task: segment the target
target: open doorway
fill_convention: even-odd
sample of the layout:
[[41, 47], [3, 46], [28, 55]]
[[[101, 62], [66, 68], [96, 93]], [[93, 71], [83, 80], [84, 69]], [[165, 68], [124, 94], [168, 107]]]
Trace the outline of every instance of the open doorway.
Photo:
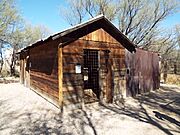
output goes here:
[[95, 99], [99, 99], [100, 95], [99, 84], [99, 52], [98, 50], [90, 49], [84, 49], [84, 68], [83, 66], [84, 70], [84, 87], [85, 99], [86, 101], [88, 97], [92, 99], [89, 100]]

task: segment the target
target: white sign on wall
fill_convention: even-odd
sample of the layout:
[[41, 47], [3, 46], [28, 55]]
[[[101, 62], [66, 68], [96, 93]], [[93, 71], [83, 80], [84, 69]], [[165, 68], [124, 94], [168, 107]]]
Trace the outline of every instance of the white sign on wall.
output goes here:
[[77, 73], [81, 73], [81, 64], [80, 66], [79, 64], [75, 66], [75, 72]]

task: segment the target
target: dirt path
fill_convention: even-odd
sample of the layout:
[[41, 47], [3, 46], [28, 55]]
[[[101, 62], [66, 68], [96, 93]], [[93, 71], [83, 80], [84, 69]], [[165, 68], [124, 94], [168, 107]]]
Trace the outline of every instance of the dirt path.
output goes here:
[[121, 135], [151, 135], [176, 134], [180, 134], [180, 88], [173, 86], [169, 86], [163, 85], [161, 89], [144, 96], [140, 96], [135, 99], [130, 98], [125, 101], [124, 107], [122, 104], [118, 105], [114, 104], [108, 105], [100, 105], [97, 103], [87, 105], [85, 110], [77, 110], [65, 112], [62, 115], [57, 108], [32, 91], [28, 89], [17, 83], [13, 83], [9, 84], [0, 84], [0, 135], [5, 134], [64, 134], [69, 135], [73, 134], [82, 135], [86, 134], [89, 135]]

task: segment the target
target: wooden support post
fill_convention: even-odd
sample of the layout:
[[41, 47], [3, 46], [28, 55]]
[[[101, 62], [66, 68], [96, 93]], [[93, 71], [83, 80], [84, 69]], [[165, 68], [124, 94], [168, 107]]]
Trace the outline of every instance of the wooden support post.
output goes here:
[[62, 91], [63, 87], [63, 71], [62, 56], [62, 47], [59, 47], [58, 50], [58, 77], [59, 91], [59, 105], [62, 110], [63, 104], [63, 89]]
[[23, 84], [24, 84], [24, 60], [22, 58], [20, 61], [20, 83]]
[[23, 83], [25, 87], [26, 85], [26, 61], [24, 57], [23, 61], [23, 65], [24, 63], [23, 68]]
[[107, 96], [106, 94], [106, 102], [108, 103], [112, 103], [113, 101], [113, 84], [112, 86], [113, 80], [112, 65], [112, 60], [110, 59], [108, 59], [107, 68], [106, 84], [107, 85], [106, 92]]

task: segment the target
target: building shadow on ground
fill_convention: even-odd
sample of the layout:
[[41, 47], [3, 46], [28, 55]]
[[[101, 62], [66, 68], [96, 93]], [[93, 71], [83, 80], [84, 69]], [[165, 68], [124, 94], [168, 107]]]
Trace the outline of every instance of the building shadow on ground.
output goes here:
[[[53, 110], [45, 108], [39, 108], [35, 110], [24, 110], [21, 114], [21, 110], [11, 110], [12, 106], [11, 104], [7, 104], [7, 101], [0, 100], [0, 109], [2, 113], [0, 115], [1, 119], [0, 126], [0, 132], [5, 131], [11, 134], [46, 134], [44, 135], [53, 134], [60, 134], [65, 135], [80, 134], [78, 135], [91, 134], [98, 135], [97, 125], [93, 115], [94, 111], [98, 111], [102, 116], [97, 118], [102, 122], [107, 120], [109, 119], [103, 119], [107, 116], [112, 114], [112, 111], [116, 115], [124, 115], [142, 122], [150, 124], [156, 127], [162, 131], [166, 134], [171, 135], [174, 133], [180, 134], [180, 122], [178, 118], [179, 114], [179, 109], [180, 105], [179, 103], [180, 95], [180, 91], [176, 90], [179, 88], [169, 87], [161, 87], [161, 90], [159, 90], [134, 98], [133, 101], [137, 102], [135, 106], [126, 104], [127, 103], [121, 105], [111, 104], [105, 104], [99, 103], [98, 109], [90, 103], [88, 108], [82, 109], [71, 110], [68, 112], [53, 112]], [[170, 128], [169, 125], [172, 125], [176, 128]], [[167, 106], [165, 108], [161, 106]], [[167, 114], [173, 114], [172, 116]], [[178, 117], [174, 117], [175, 114]], [[19, 109], [24, 109], [23, 107]], [[171, 107], [171, 109], [167, 108]], [[10, 110], [6, 111], [3, 110]]]
[[[142, 122], [148, 123], [156, 127], [161, 130], [166, 134], [171, 135], [173, 135], [172, 131], [180, 134], [180, 119], [176, 119], [172, 117], [177, 116], [176, 118], [180, 118], [180, 89], [177, 87], [167, 87], [163, 86], [159, 90], [151, 92], [148, 94], [141, 95], [134, 98], [134, 101], [138, 102], [138, 106], [134, 107], [130, 106], [126, 106], [126, 104], [123, 108], [122, 106], [108, 105], [100, 104], [105, 108], [115, 112], [116, 113], [126, 115], [130, 117], [134, 118]], [[167, 128], [172, 124], [177, 127], [176, 128], [176, 129]], [[173, 116], [164, 114], [164, 112], [168, 113], [173, 114]], [[168, 121], [167, 124], [161, 122], [164, 121]], [[149, 109], [150, 107], [150, 111], [147, 110], [147, 105]]]

